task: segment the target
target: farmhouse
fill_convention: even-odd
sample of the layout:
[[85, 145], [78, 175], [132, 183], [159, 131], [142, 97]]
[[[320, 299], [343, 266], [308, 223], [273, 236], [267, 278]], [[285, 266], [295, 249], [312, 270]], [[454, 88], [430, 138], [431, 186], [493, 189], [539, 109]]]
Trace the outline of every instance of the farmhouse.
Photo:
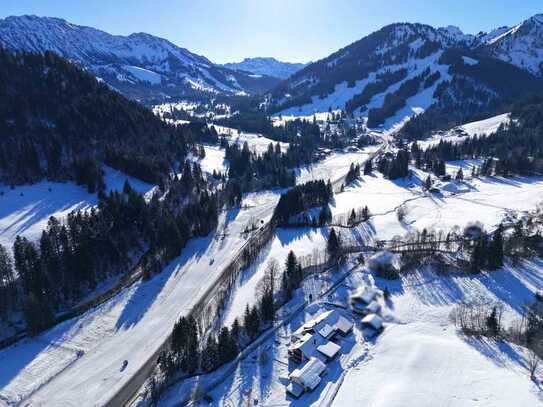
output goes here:
[[374, 300], [367, 304], [362, 302], [352, 301], [351, 302], [351, 306], [353, 313], [359, 314], [364, 316], [368, 314], [378, 314], [381, 308], [380, 304], [375, 300]]
[[290, 383], [287, 387], [287, 392], [295, 397], [299, 397], [304, 391], [311, 391], [319, 384], [320, 378], [324, 373], [326, 368], [325, 363], [333, 359], [340, 352], [341, 346], [331, 340], [338, 336], [344, 336], [353, 330], [353, 323], [342, 315], [336, 310], [331, 310], [322, 313], [310, 320], [306, 322], [293, 334], [292, 343], [288, 349], [289, 358], [301, 364], [305, 362], [302, 367], [294, 370], [289, 376]]
[[355, 305], [365, 307], [369, 305], [375, 299], [377, 295], [377, 291], [372, 289], [365, 288], [360, 289], [350, 296], [350, 302], [351, 306]]
[[295, 361], [300, 363], [313, 357], [317, 357], [321, 359], [328, 360], [333, 359], [340, 349], [340, 346], [330, 341], [337, 335], [345, 336], [353, 329], [353, 323], [343, 316], [336, 310], [331, 310], [320, 314], [300, 327], [293, 335], [293, 342], [288, 351], [289, 357]]
[[316, 358], [311, 358], [305, 365], [298, 369], [295, 369], [289, 376], [290, 383], [287, 387], [287, 391], [296, 397], [298, 397], [305, 391], [312, 391], [318, 386], [321, 380], [321, 376], [325, 374], [326, 370], [326, 366], [323, 362]]
[[368, 314], [363, 318], [361, 322], [363, 327], [374, 329], [372, 330], [379, 331], [383, 329], [383, 321], [381, 317], [375, 314]]

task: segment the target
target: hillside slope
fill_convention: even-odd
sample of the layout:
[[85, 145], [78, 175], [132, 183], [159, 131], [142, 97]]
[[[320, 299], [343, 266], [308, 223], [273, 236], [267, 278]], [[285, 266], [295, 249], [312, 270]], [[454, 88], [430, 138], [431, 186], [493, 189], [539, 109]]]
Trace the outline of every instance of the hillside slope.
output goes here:
[[76, 179], [79, 183], [87, 184], [90, 191], [99, 188], [101, 181], [100, 164], [104, 163], [142, 180], [155, 184], [169, 173], [173, 165], [186, 155], [191, 141], [210, 131], [205, 126], [177, 127], [168, 126], [140, 104], [128, 100], [76, 66], [52, 53], [42, 55], [21, 53], [15, 54], [0, 49], [0, 152], [0, 181], [10, 184], [15, 184], [38, 181], [46, 177], [54, 180]]
[[37, 52], [53, 51], [63, 57], [76, 62], [89, 71], [129, 97], [146, 102], [159, 101], [171, 96], [194, 95], [200, 93], [249, 93], [265, 91], [277, 83], [277, 79], [264, 76], [256, 78], [246, 73], [231, 70], [214, 64], [205, 57], [197, 55], [166, 40], [144, 33], [137, 33], [126, 36], [117, 36], [89, 27], [75, 25], [58, 18], [27, 16], [0, 19], [0, 46], [10, 49]]
[[[329, 110], [344, 109], [353, 114], [367, 119], [367, 127], [390, 129], [403, 124], [410, 118], [432, 108], [434, 126], [438, 119], [446, 127], [504, 111], [510, 103], [530, 92], [543, 89], [543, 81], [534, 75], [536, 71], [520, 64], [513, 64], [504, 54], [501, 58], [489, 51], [488, 43], [498, 39], [505, 29], [498, 30], [490, 34], [474, 36], [463, 34], [457, 27], [436, 28], [421, 24], [399, 23], [387, 26], [321, 60], [307, 66], [276, 87], [270, 94], [269, 108], [273, 112], [285, 115], [308, 115]], [[534, 60], [541, 60], [537, 53], [537, 46], [534, 52]], [[532, 35], [534, 47], [538, 37]]]
[[222, 65], [230, 69], [244, 71], [259, 75], [265, 75], [283, 79], [287, 78], [304, 67], [306, 64], [283, 62], [271, 57], [266, 58], [262, 58], [245, 58], [243, 61], [235, 63], [227, 63]]
[[482, 47], [492, 56], [526, 70], [537, 76], [543, 76], [543, 14], [538, 14], [513, 27], [507, 27], [486, 38], [483, 38], [483, 42]]

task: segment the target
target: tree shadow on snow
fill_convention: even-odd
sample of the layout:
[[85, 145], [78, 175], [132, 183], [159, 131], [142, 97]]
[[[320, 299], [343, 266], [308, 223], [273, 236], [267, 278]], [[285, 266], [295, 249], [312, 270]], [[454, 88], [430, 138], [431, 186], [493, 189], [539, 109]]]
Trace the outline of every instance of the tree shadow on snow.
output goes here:
[[140, 282], [138, 286], [133, 290], [132, 294], [126, 303], [116, 323], [116, 329], [126, 329], [135, 325], [141, 320], [160, 294], [169, 280], [173, 278], [182, 278], [182, 274], [178, 276], [180, 271], [184, 269], [188, 264], [197, 263], [200, 261], [207, 261], [207, 259], [202, 260], [202, 256], [212, 245], [214, 241], [214, 231], [206, 237], [191, 240], [182, 251], [181, 255], [172, 261], [158, 274], [153, 276], [150, 280]]
[[[529, 302], [533, 301], [537, 287], [543, 287], [543, 273], [539, 271], [542, 264], [541, 260], [537, 260], [536, 262], [528, 261], [523, 262], [521, 266], [517, 266], [505, 265], [502, 269], [492, 272], [486, 273], [480, 276], [480, 280], [483, 285], [501, 301], [506, 303], [513, 309], [518, 312], [522, 312], [524, 305]], [[530, 288], [526, 283], [528, 283], [534, 287]]]
[[462, 340], [490, 360], [499, 367], [503, 368], [507, 368], [509, 364], [513, 363], [523, 368], [527, 368], [526, 362], [522, 354], [507, 342], [483, 337], [477, 337], [461, 335]]
[[311, 240], [312, 233], [317, 234], [322, 234], [327, 240], [328, 236], [328, 229], [324, 227], [314, 229], [309, 227], [303, 227], [301, 228], [276, 228], [275, 234], [282, 246], [286, 246], [297, 240], [301, 240], [302, 238], [306, 237]]
[[[67, 357], [66, 365], [70, 364], [77, 359], [77, 349], [70, 348], [62, 345], [63, 341], [67, 337], [71, 337], [74, 331], [80, 328], [78, 318], [73, 318], [55, 326], [35, 337], [28, 337], [7, 348], [0, 350], [0, 395], [6, 387], [36, 359], [43, 353], [47, 353], [56, 350], [63, 353], [66, 352], [72, 354]], [[51, 370], [50, 375], [54, 375], [65, 366], [59, 366], [59, 369], [55, 371]], [[45, 373], [42, 369], [38, 374], [43, 374]], [[20, 396], [27, 396], [25, 394]]]

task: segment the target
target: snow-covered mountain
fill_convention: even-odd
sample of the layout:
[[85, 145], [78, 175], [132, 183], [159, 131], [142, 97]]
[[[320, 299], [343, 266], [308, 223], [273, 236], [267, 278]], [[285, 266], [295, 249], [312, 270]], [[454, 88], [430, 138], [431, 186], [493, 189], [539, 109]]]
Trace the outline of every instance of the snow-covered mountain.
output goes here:
[[271, 57], [259, 57], [255, 58], [245, 58], [243, 61], [235, 63], [227, 63], [222, 65], [230, 69], [248, 72], [259, 75], [265, 75], [283, 79], [287, 78], [304, 67], [307, 64], [283, 62]]
[[58, 18], [27, 16], [8, 17], [0, 21], [0, 45], [9, 49], [37, 52], [52, 51], [79, 64], [108, 83], [112, 87], [133, 98], [145, 101], [165, 99], [171, 97], [202, 92], [245, 93], [261, 92], [270, 88], [277, 83], [277, 79], [265, 76], [257, 77], [214, 64], [205, 57], [195, 54], [164, 39], [143, 33], [138, 33], [127, 36], [117, 36], [89, 27], [75, 25]]
[[[543, 88], [543, 80], [534, 76], [536, 61], [541, 62], [539, 20], [537, 16], [521, 25], [526, 27], [515, 32], [526, 32], [521, 41], [518, 34], [512, 37], [510, 30], [503, 28], [488, 34], [482, 33], [478, 35], [465, 34], [456, 27], [436, 28], [421, 24], [400, 23], [387, 26], [317, 62], [308, 65], [277, 86], [269, 95], [270, 110], [281, 114], [306, 115], [331, 109], [345, 109], [357, 116], [366, 117], [368, 127], [398, 128], [410, 118], [431, 109], [433, 122], [439, 120], [448, 125], [476, 119], [481, 116], [497, 113], [513, 100], [529, 92]], [[493, 44], [505, 44], [509, 37], [514, 38], [514, 44], [526, 44], [529, 38], [526, 54], [532, 57], [531, 62], [511, 64], [516, 47], [488, 48]], [[421, 127], [431, 127], [430, 122]], [[417, 130], [422, 126], [419, 119]]]
[[504, 27], [494, 32], [495, 35], [488, 36], [483, 39], [483, 45], [488, 51], [490, 55], [512, 64], [528, 71], [537, 76], [543, 77], [543, 14], [538, 14], [513, 27]]

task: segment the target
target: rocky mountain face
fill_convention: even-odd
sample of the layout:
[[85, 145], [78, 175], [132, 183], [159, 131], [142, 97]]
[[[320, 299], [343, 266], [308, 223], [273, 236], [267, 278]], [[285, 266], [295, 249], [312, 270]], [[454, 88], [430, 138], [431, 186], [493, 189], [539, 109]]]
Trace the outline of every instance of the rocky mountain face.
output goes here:
[[278, 79], [263, 75], [257, 77], [248, 73], [232, 70], [213, 63], [204, 57], [177, 46], [167, 40], [143, 33], [138, 33], [127, 36], [112, 35], [94, 28], [75, 25], [61, 19], [31, 16], [19, 16], [0, 20], [0, 46], [8, 49], [35, 52], [52, 51], [80, 65], [104, 81], [113, 88], [130, 97], [145, 102], [160, 101], [168, 98], [202, 94], [224, 93], [229, 94], [245, 94], [263, 92], [278, 83]]
[[455, 27], [436, 28], [421, 24], [398, 23], [387, 26], [317, 62], [308, 65], [277, 86], [269, 95], [268, 106], [271, 112], [284, 114], [307, 115], [332, 109], [344, 109], [353, 114], [367, 119], [368, 127], [390, 129], [402, 126], [411, 118], [429, 110], [433, 117], [451, 123], [465, 121], [499, 111], [516, 99], [528, 93], [542, 89], [541, 64], [543, 60], [543, 48], [541, 31], [543, 17], [535, 16], [514, 28], [503, 27], [489, 33], [465, 34]]
[[538, 14], [528, 19], [522, 23], [513, 27], [505, 27], [495, 33], [488, 38], [483, 38], [481, 46], [490, 55], [521, 68], [526, 70], [535, 75], [541, 77], [543, 76], [543, 14]]
[[246, 58], [242, 61], [237, 63], [229, 63], [222, 65], [230, 69], [243, 71], [258, 75], [265, 75], [282, 79], [286, 79], [293, 74], [303, 68], [307, 64], [297, 63], [293, 63], [278, 61], [277, 59], [268, 57], [266, 58], [259, 57], [257, 58]]

